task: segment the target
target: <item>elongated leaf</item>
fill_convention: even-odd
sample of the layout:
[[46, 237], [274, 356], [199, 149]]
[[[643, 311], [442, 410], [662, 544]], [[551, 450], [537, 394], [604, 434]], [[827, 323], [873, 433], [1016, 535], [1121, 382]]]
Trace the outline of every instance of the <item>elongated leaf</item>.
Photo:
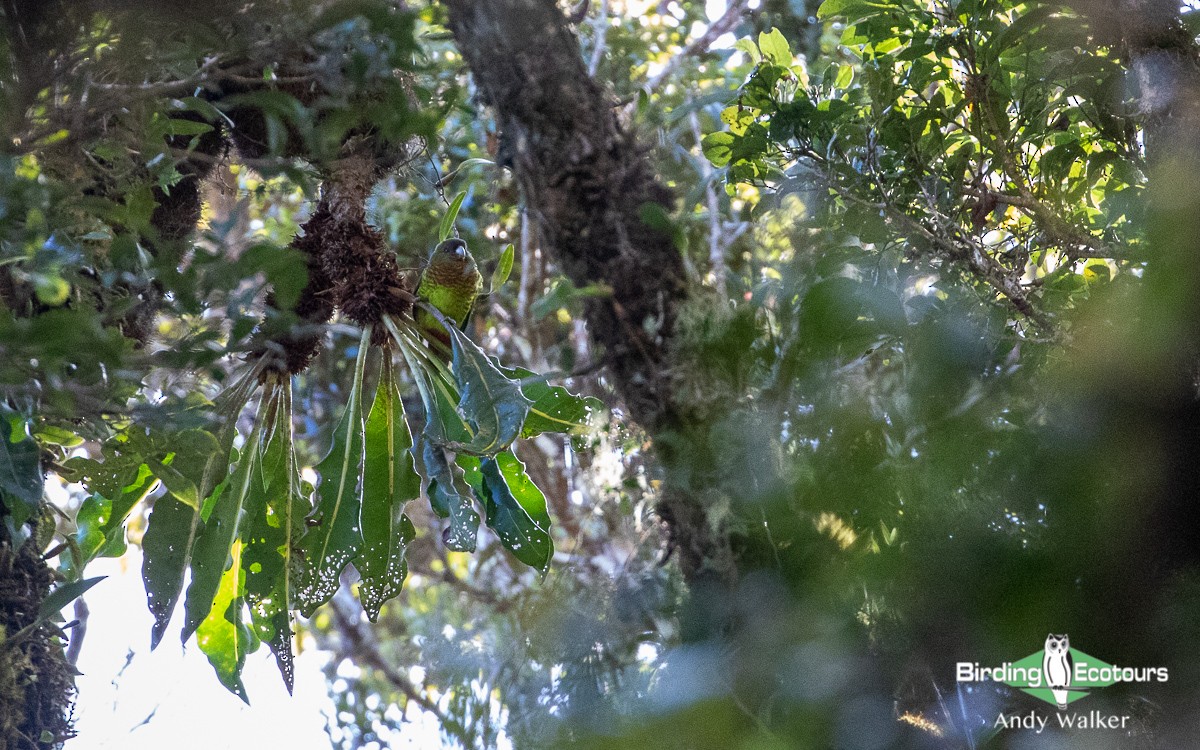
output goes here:
[[523, 394], [519, 383], [505, 376], [485, 353], [460, 331], [450, 325], [453, 352], [452, 368], [460, 398], [457, 411], [472, 428], [473, 435], [470, 441], [465, 443], [451, 441], [447, 444], [451, 449], [482, 456], [491, 456], [505, 449], [519, 436], [532, 402]]
[[[152, 650], [160, 642], [183, 590], [185, 573], [190, 565], [194, 543], [200, 529], [201, 515], [196, 509], [168, 496], [155, 502], [142, 543], [144, 556], [142, 574], [147, 594], [148, 607], [155, 619], [151, 634]], [[252, 370], [224, 393], [217, 403], [217, 414], [223, 425], [216, 437], [217, 448], [205, 459], [197, 484], [199, 496], [205, 498], [204, 505], [212, 507], [227, 485], [229, 461], [237, 431], [236, 426], [237, 419], [257, 381]]]
[[553, 544], [549, 533], [551, 521], [547, 511], [545, 497], [526, 473], [524, 466], [511, 451], [505, 451], [492, 458], [483, 458], [480, 463], [484, 493], [484, 503], [488, 526], [494, 530], [505, 547], [521, 561], [543, 573], [548, 567], [553, 555]]
[[465, 483], [461, 468], [447, 460], [445, 449], [422, 437], [420, 443], [421, 467], [428, 481], [426, 491], [432, 508], [440, 517], [449, 519], [450, 523], [443, 532], [443, 541], [449, 549], [456, 551], [474, 552], [477, 542], [477, 535], [480, 519], [473, 506], [471, 488]]
[[493, 273], [490, 286], [490, 293], [494, 293], [501, 289], [510, 277], [514, 262], [515, 254], [515, 248], [513, 244], [509, 243], [502, 252], [498, 260], [497, 265]]
[[259, 644], [250, 628], [242, 620], [243, 601], [241, 597], [244, 587], [241, 561], [242, 551], [241, 541], [236, 541], [230, 549], [231, 565], [220, 577], [219, 586], [209, 612], [196, 630], [198, 645], [209, 661], [223, 685], [248, 704], [248, 698], [241, 677], [247, 654], [255, 650]]
[[453, 229], [455, 221], [466, 195], [465, 192], [457, 195], [448, 207], [447, 212], [442, 219], [439, 231], [439, 242], [444, 241], [449, 237]]
[[424, 434], [437, 443], [443, 445], [460, 445], [470, 443], [474, 435], [473, 427], [467, 424], [457, 407], [458, 394], [453, 387], [439, 377], [431, 382], [430, 387], [432, 410], [427, 406]]
[[406, 546], [415, 536], [415, 529], [403, 510], [405, 503], [419, 496], [421, 480], [414, 467], [411, 451], [412, 440], [390, 358], [385, 356], [374, 402], [367, 419], [365, 430], [365, 458], [361, 523], [363, 545], [355, 564], [362, 577], [358, 594], [369, 619], [375, 621], [384, 602], [398, 594], [407, 575]]
[[156, 500], [149, 516], [147, 529], [142, 539], [143, 557], [142, 573], [147, 597], [148, 608], [155, 619], [151, 632], [151, 649], [156, 648], [168, 625], [183, 587], [184, 573], [187, 567], [190, 554], [194, 519], [198, 517], [198, 512], [171, 496], [164, 496]]
[[290, 595], [293, 552], [303, 531], [302, 499], [299, 490], [300, 480], [294, 454], [290, 381], [286, 379], [273, 386], [281, 391], [269, 420], [274, 427], [270, 434], [246, 511], [248, 532], [246, 533], [242, 564], [245, 578], [245, 594], [255, 635], [271, 649], [287, 690], [292, 693], [294, 678]]
[[507, 377], [519, 382], [523, 393], [532, 403], [521, 433], [523, 439], [546, 433], [578, 434], [587, 430], [593, 416], [603, 411], [603, 404], [596, 398], [573, 395], [564, 387], [551, 385], [531, 371], [521, 368], [500, 368]]
[[95, 585], [106, 578], [106, 575], [87, 579], [68, 582], [58, 586], [43, 599], [38, 612], [38, 619], [45, 621], [53, 618], [66, 606], [78, 598]]
[[[198, 529], [191, 558], [191, 583], [188, 588], [185, 601], [185, 620], [181, 638], [186, 641], [211, 613], [243, 519], [243, 511], [250, 496], [262, 450], [263, 420], [259, 417], [238, 459], [236, 468], [224, 492], [218, 493], [210, 515]], [[269, 410], [268, 395], [265, 391], [259, 409], [260, 417]]]
[[335, 432], [330, 452], [316, 467], [321, 477], [317, 505], [310, 519], [311, 527], [301, 544], [304, 568], [296, 593], [296, 605], [307, 618], [337, 591], [341, 571], [356, 555], [362, 543], [360, 524], [362, 478], [364, 455], [364, 425], [361, 405], [366, 352], [370, 342], [370, 328], [364, 330], [355, 367], [354, 380], [344, 414]]

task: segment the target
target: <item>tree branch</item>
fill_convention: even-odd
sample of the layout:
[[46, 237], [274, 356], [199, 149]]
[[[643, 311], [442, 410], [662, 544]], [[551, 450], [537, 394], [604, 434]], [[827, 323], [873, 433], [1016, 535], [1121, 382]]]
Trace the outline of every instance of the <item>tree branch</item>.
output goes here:
[[654, 91], [675, 72], [686, 59], [705, 53], [719, 37], [731, 31], [749, 11], [750, 0], [731, 0], [722, 16], [711, 23], [703, 34], [690, 42], [677, 54], [672, 57], [657, 74], [648, 79], [641, 88], [648, 93]]

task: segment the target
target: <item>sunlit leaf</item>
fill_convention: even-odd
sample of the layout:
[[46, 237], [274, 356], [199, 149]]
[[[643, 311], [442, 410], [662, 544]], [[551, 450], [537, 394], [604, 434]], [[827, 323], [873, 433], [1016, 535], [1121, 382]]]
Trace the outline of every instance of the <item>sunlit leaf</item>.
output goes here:
[[758, 45], [765, 59], [771, 63], [780, 66], [790, 66], [792, 61], [792, 55], [788, 41], [779, 29], [773, 27], [767, 32], [761, 32], [758, 41]]
[[68, 448], [73, 448], [83, 443], [83, 438], [72, 431], [51, 425], [42, 425], [35, 431], [35, 436], [39, 441]]
[[583, 397], [572, 394], [563, 386], [552, 386], [543, 378], [524, 368], [500, 368], [506, 376], [519, 382], [523, 393], [532, 403], [521, 433], [521, 438], [529, 438], [544, 433], [578, 434], [587, 430], [593, 416], [603, 411], [603, 403], [593, 397]]
[[247, 654], [255, 650], [259, 644], [253, 632], [242, 619], [244, 581], [241, 562], [242, 543], [236, 540], [229, 552], [231, 563], [229, 568], [223, 572], [209, 612], [196, 629], [197, 643], [210, 662], [222, 684], [245, 702], [249, 703], [241, 677]]
[[[151, 647], [155, 648], [164, 634], [183, 589], [185, 574], [191, 564], [192, 551], [201, 526], [201, 514], [195, 509], [171, 497], [164, 497], [156, 501], [142, 541], [143, 553], [142, 577], [146, 588], [148, 607], [155, 619], [151, 634]], [[257, 382], [252, 372], [246, 374], [217, 400], [216, 411], [223, 424], [216, 437], [217, 448], [205, 459], [197, 485], [199, 495], [205, 498], [205, 505], [212, 506], [225, 490], [228, 480], [229, 459], [237, 433], [236, 426], [237, 418]]]
[[[218, 493], [210, 515], [198, 529], [191, 559], [191, 581], [185, 599], [185, 620], [181, 637], [186, 640], [210, 614], [242, 523], [244, 508], [251, 494], [262, 450], [263, 420], [256, 419], [255, 425], [240, 454], [233, 474], [223, 492]], [[259, 409], [260, 416], [266, 412], [268, 393], [264, 393]]]

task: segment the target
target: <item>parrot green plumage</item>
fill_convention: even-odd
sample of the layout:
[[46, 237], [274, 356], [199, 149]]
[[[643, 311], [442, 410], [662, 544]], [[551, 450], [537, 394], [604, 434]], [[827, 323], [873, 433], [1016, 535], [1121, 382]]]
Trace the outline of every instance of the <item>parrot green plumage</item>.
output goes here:
[[[482, 276], [465, 243], [461, 239], [453, 238], [442, 242], [434, 250], [421, 274], [417, 289], [417, 296], [429, 303], [461, 329], [465, 324], [476, 300], [482, 290]], [[446, 354], [450, 351], [450, 335], [434, 316], [419, 307], [415, 310], [415, 319], [422, 334], [432, 345], [435, 341], [444, 346]]]

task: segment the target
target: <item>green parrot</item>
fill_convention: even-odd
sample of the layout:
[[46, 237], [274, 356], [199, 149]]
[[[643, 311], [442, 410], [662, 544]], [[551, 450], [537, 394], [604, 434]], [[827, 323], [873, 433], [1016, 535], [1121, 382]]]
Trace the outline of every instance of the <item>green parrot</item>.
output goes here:
[[[482, 277], [475, 262], [466, 245], [461, 239], [451, 238], [440, 243], [434, 250], [421, 274], [417, 289], [417, 296], [428, 302], [462, 330], [465, 326], [476, 299], [482, 290]], [[451, 349], [450, 335], [434, 316], [419, 307], [415, 310], [415, 319], [422, 334], [436, 349], [443, 349], [442, 353], [448, 356]]]

